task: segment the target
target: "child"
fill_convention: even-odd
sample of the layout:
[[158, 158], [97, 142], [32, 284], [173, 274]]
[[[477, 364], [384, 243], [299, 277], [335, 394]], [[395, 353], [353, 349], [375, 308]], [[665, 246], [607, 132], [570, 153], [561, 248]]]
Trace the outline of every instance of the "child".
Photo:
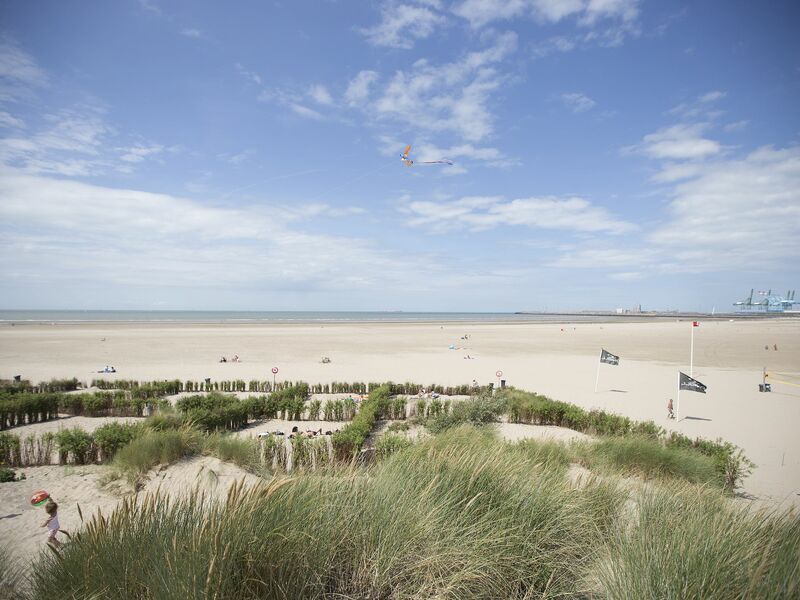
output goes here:
[[61, 548], [62, 544], [55, 538], [60, 528], [57, 512], [58, 506], [54, 501], [49, 500], [45, 506], [45, 510], [49, 516], [47, 520], [40, 527], [48, 527], [48, 544], [56, 548]]
[[673, 419], [675, 418], [673, 406], [673, 401], [670, 397], [667, 407], [668, 411], [668, 419]]

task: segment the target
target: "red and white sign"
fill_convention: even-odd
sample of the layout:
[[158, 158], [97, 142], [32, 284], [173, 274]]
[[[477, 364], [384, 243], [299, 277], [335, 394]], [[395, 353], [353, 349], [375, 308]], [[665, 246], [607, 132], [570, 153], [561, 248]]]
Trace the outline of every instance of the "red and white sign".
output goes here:
[[498, 370], [496, 373], [496, 377], [501, 378], [503, 374], [503, 372], [502, 370]]
[[693, 321], [692, 324], [693, 327], [699, 327], [699, 322], [695, 321]]
[[273, 367], [271, 370], [271, 371], [273, 374], [277, 374], [279, 371], [280, 370], [276, 367]]

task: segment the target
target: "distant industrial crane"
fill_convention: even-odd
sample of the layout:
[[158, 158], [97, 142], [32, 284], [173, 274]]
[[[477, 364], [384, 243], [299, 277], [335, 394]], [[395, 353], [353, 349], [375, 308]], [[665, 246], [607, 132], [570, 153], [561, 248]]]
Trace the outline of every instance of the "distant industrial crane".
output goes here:
[[748, 297], [733, 304], [741, 311], [758, 312], [783, 312], [787, 310], [791, 310], [794, 304], [799, 304], [794, 300], [796, 290], [787, 291], [786, 296], [774, 295], [771, 289], [767, 291], [759, 291], [756, 293], [764, 299], [754, 301], [753, 298], [755, 291], [753, 287]]

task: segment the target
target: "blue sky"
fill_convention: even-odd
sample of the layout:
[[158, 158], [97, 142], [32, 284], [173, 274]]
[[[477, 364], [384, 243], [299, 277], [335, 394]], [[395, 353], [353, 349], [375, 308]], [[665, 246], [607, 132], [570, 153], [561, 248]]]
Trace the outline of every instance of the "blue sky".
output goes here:
[[[425, 0], [404, 2], [235, 2], [131, 0], [116, 2], [6, 2], [0, 15], [0, 271], [4, 285], [0, 308], [509, 311], [628, 307], [723, 310], [755, 288], [784, 291], [800, 281], [800, 39], [795, 35], [800, 9], [792, 2], [596, 0]], [[455, 165], [402, 165], [399, 156], [407, 143], [418, 161], [449, 158]]]

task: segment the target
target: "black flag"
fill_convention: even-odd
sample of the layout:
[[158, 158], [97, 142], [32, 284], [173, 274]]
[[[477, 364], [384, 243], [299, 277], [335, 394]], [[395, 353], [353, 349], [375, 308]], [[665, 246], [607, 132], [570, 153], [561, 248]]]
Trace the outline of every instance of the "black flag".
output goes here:
[[612, 365], [619, 365], [619, 356], [610, 353], [603, 349], [601, 349], [601, 353], [600, 362]]
[[681, 372], [680, 371], [679, 384], [679, 389], [684, 390], [692, 391], [702, 393], [706, 393], [707, 386]]

